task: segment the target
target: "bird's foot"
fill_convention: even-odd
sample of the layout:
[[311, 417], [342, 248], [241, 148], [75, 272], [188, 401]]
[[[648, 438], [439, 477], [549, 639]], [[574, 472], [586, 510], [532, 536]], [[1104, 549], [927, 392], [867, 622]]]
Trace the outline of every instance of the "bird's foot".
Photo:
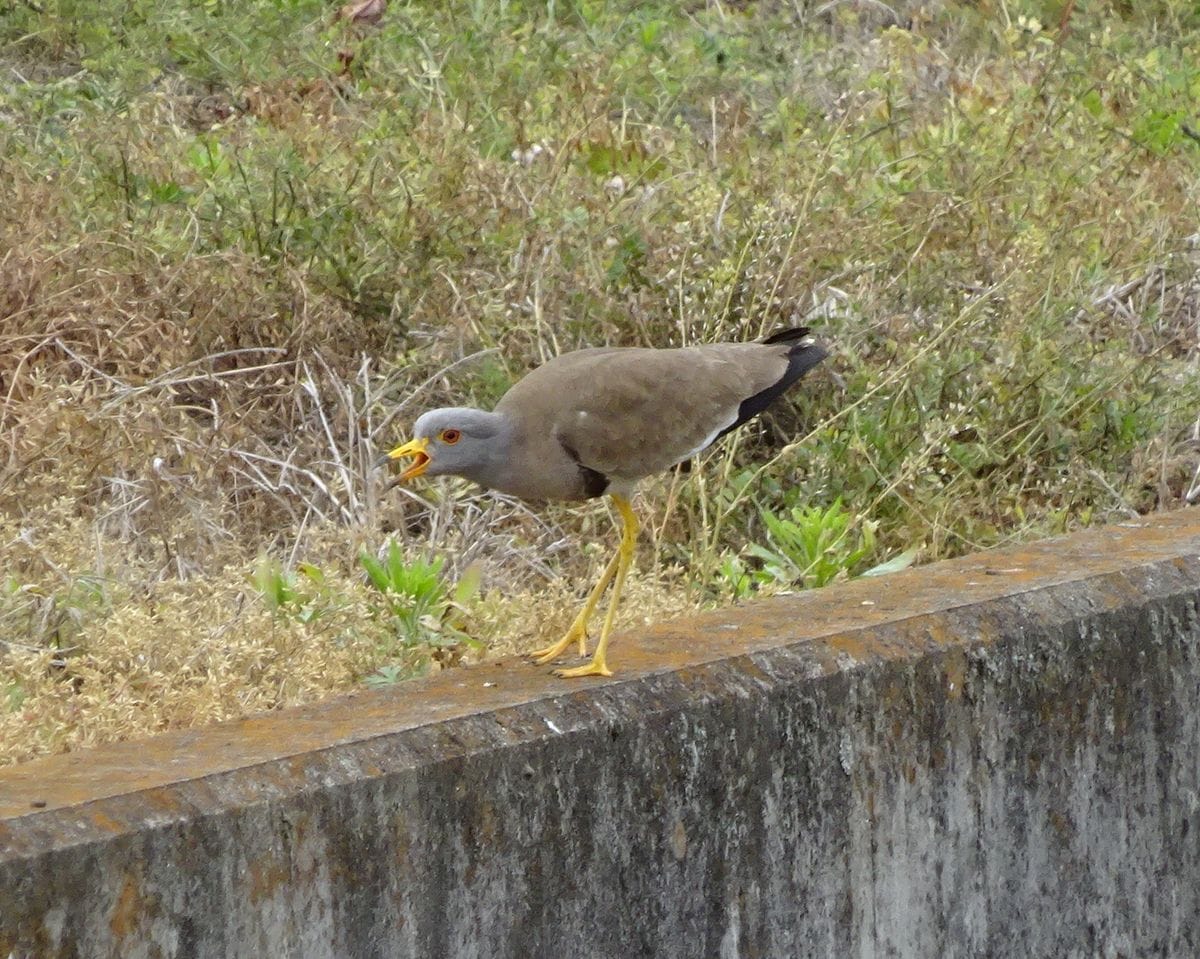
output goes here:
[[561, 640], [547, 647], [535, 650], [529, 654], [537, 664], [542, 665], [549, 663], [564, 654], [573, 643], [578, 643], [579, 652], [580, 656], [586, 655], [586, 629], [578, 624], [574, 624]]
[[554, 670], [555, 675], [564, 678], [577, 678], [589, 676], [595, 676], [608, 677], [614, 675], [603, 659], [597, 657], [587, 664], [582, 666], [571, 668], [562, 668]]

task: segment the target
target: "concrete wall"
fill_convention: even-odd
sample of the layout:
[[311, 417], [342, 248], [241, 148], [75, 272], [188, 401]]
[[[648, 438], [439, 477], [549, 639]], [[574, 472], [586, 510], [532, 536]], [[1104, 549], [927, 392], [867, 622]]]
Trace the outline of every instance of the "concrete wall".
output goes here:
[[0, 956], [225, 957], [786, 957], [790, 956], [1191, 957], [1200, 952], [1200, 511], [1193, 510], [699, 617], [619, 637], [611, 656], [620, 673], [612, 682], [560, 681], [523, 662], [485, 665], [305, 709], [0, 770]]

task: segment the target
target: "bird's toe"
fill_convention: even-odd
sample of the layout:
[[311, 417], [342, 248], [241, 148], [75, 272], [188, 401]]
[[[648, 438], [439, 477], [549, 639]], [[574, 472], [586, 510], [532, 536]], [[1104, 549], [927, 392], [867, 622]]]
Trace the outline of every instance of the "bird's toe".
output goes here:
[[572, 628], [562, 639], [552, 645], [531, 651], [529, 654], [537, 664], [544, 665], [562, 656], [574, 643], [578, 643], [580, 657], [586, 655], [586, 631], [582, 629]]
[[562, 678], [578, 678], [592, 676], [611, 677], [613, 673], [604, 662], [593, 661], [580, 667], [555, 669], [554, 674]]

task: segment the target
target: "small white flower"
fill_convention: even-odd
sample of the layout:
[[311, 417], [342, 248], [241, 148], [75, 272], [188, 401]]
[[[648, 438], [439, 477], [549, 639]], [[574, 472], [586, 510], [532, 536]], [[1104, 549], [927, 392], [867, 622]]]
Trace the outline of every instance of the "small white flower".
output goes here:
[[525, 149], [518, 148], [513, 150], [510, 155], [513, 161], [527, 167], [531, 165], [539, 157], [543, 155], [549, 157], [553, 155], [553, 151], [541, 143], [536, 143]]

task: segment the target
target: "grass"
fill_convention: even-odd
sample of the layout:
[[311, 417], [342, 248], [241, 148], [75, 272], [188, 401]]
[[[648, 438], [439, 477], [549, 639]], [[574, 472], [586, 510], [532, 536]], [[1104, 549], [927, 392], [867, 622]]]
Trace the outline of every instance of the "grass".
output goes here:
[[1196, 228], [1200, 16], [1191, 2], [779, 3], [391, 3], [376, 27], [309, 0], [272, 3], [25, 0], [0, 11], [0, 734], [0, 762], [273, 708], [545, 643], [566, 626], [615, 539], [602, 506], [531, 508], [447, 482], [391, 490], [372, 464], [427, 406], [492, 402], [525, 371], [559, 351], [600, 343], [668, 345], [749, 337], [802, 321], [819, 327], [834, 356], [779, 410], [679, 471], [646, 482], [639, 507], [648, 520], [624, 625], [690, 608], [1065, 531], [1098, 521], [1177, 506], [1200, 495], [1200, 248]]

